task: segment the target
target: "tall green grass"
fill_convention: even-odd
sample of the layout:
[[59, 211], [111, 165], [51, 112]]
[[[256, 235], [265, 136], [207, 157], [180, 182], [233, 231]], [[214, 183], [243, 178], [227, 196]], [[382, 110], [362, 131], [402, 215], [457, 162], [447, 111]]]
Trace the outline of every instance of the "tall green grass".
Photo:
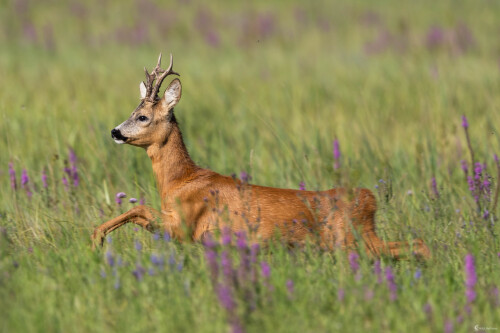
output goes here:
[[[500, 58], [499, 51], [500, 7], [496, 2], [454, 1], [381, 1], [254, 2], [244, 5], [222, 0], [209, 3], [182, 1], [161, 4], [146, 0], [78, 2], [15, 0], [0, 3], [0, 117], [0, 330], [5, 332], [58, 331], [129, 331], [218, 332], [230, 330], [235, 316], [248, 332], [385, 331], [472, 331], [475, 327], [498, 327], [500, 315], [498, 290], [500, 278], [498, 210], [490, 211], [498, 178], [493, 155], [499, 153]], [[134, 206], [126, 200], [117, 206], [114, 196], [120, 190], [157, 208], [160, 204], [148, 158], [142, 149], [116, 145], [110, 138], [110, 130], [127, 118], [139, 101], [138, 83], [143, 79], [142, 66], [152, 67], [159, 52], [174, 54], [175, 70], [181, 73], [183, 96], [176, 112], [189, 152], [198, 164], [224, 174], [249, 172], [253, 183], [297, 189], [302, 180], [310, 190], [340, 186], [371, 188], [378, 197], [377, 232], [386, 240], [424, 239], [434, 256], [426, 263], [381, 261], [383, 276], [389, 267], [394, 273], [398, 296], [392, 301], [385, 275], [379, 283], [373, 261], [361, 256], [359, 272], [353, 272], [347, 253], [320, 253], [313, 247], [290, 252], [278, 245], [260, 252], [255, 267], [258, 277], [252, 289], [259, 301], [253, 311], [245, 311], [248, 300], [235, 288], [236, 316], [223, 309], [205, 257], [207, 249], [200, 244], [181, 244], [152, 239], [152, 235], [129, 225], [117, 230], [102, 251], [90, 251], [90, 234], [95, 226]], [[479, 212], [460, 164], [464, 159], [473, 172], [461, 117], [466, 114], [476, 162], [485, 163], [492, 184], [490, 201], [482, 197]], [[467, 303], [464, 257], [473, 254], [477, 276], [475, 301]], [[80, 185], [63, 185], [70, 149], [76, 152]], [[340, 141], [340, 169], [334, 169], [332, 140]], [[238, 249], [222, 248], [216, 254], [231, 253], [235, 266], [240, 264]], [[260, 262], [270, 263], [271, 273], [268, 280], [261, 275]], [[10, 187], [9, 162], [16, 173], [17, 190]], [[162, 256], [166, 264], [156, 267], [150, 255]], [[146, 270], [140, 282], [133, 273], [140, 265]], [[107, 259], [110, 253], [123, 264], [111, 267]], [[30, 182], [21, 187], [22, 169], [26, 170]], [[48, 175], [47, 189], [41, 181], [42, 171]], [[435, 177], [438, 194], [434, 193], [431, 179]], [[288, 280], [293, 281], [293, 293], [287, 289]]]

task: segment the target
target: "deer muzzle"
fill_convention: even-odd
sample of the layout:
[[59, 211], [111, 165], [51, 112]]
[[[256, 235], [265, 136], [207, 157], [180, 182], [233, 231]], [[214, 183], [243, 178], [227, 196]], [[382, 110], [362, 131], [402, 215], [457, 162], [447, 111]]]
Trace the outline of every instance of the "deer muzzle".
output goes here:
[[111, 130], [111, 136], [114, 140], [116, 143], [121, 144], [125, 143], [127, 141], [127, 137], [126, 137], [122, 135], [120, 130], [115, 128]]

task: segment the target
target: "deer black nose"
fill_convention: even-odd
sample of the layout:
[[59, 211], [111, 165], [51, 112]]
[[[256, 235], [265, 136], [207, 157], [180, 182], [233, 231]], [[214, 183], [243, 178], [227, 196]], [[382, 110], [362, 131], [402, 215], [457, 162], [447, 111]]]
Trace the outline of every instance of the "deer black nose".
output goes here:
[[119, 130], [115, 128], [111, 130], [111, 136], [112, 138], [117, 140], [121, 140], [125, 141], [126, 138], [121, 134], [120, 130]]

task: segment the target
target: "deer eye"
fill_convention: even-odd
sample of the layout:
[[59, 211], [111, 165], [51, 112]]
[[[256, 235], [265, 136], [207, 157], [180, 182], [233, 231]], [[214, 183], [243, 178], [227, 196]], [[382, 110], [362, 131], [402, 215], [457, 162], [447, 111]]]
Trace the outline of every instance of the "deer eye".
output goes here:
[[142, 122], [146, 121], [149, 119], [145, 116], [141, 116], [137, 118], [139, 119], [138, 120]]

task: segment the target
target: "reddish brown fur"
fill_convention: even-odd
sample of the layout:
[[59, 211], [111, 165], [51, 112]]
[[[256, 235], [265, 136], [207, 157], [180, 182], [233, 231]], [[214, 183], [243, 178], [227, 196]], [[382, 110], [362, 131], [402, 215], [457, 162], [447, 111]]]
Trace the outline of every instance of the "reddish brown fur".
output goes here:
[[367, 252], [372, 256], [387, 255], [397, 258], [407, 258], [411, 250], [417, 257], [428, 258], [430, 253], [426, 245], [420, 240], [414, 240], [411, 245], [406, 242], [384, 242], [375, 234], [375, 219], [376, 203], [374, 195], [368, 189], [355, 189], [350, 192], [342, 188], [332, 189], [318, 192], [276, 188], [251, 185], [234, 178], [221, 175], [207, 169], [200, 168], [191, 160], [183, 142], [181, 133], [174, 117], [166, 117], [180, 98], [180, 83], [176, 78], [167, 90], [177, 81], [179, 98], [173, 103], [169, 103], [166, 96], [157, 103], [146, 102], [144, 106], [132, 114], [131, 119], [138, 113], [155, 117], [147, 127], [136, 131], [127, 143], [145, 148], [151, 160], [162, 202], [160, 212], [143, 205], [134, 207], [129, 211], [97, 227], [92, 236], [93, 241], [102, 244], [104, 238], [108, 233], [129, 222], [135, 223], [152, 232], [160, 228], [169, 232], [171, 236], [179, 240], [202, 240], [207, 234], [215, 234], [223, 227], [228, 227], [234, 232], [245, 231], [253, 241], [266, 241], [279, 234], [281, 240], [292, 246], [304, 244], [307, 240], [316, 241], [325, 250], [357, 248], [361, 239]]

